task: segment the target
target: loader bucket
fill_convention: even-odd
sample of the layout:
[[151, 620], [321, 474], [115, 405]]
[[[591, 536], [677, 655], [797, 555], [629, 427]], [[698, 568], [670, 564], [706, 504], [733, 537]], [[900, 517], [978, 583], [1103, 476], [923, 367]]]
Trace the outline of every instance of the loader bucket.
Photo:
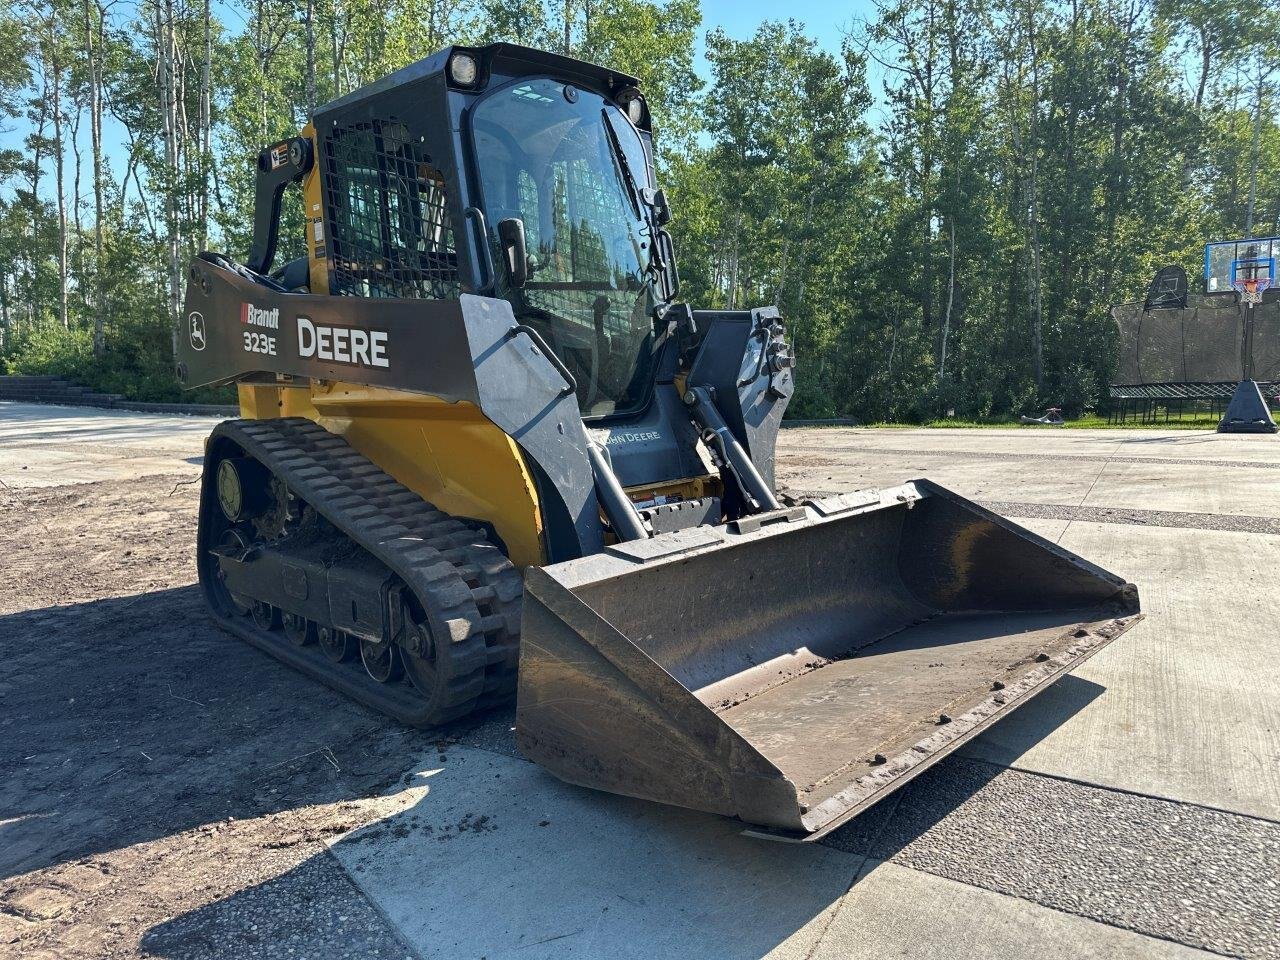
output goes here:
[[1103, 647], [1138, 618], [1137, 587], [931, 482], [918, 480], [890, 490], [848, 494], [721, 526], [695, 528], [609, 547], [601, 554], [526, 572], [516, 740], [525, 756], [574, 784], [740, 818], [757, 833], [787, 839], [813, 839], [853, 817], [1006, 715]]

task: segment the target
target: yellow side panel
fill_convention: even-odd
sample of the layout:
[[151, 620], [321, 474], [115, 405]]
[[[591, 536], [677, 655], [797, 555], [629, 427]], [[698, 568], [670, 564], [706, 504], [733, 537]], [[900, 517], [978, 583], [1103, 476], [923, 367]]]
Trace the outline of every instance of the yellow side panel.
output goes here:
[[539, 505], [534, 483], [516, 444], [472, 404], [447, 402], [415, 394], [336, 382], [322, 382], [308, 388], [243, 385], [239, 387], [241, 413], [246, 418], [305, 416], [347, 440], [354, 448], [393, 477], [447, 513], [491, 522], [506, 546], [508, 555], [517, 567], [544, 563]]
[[329, 294], [328, 275], [328, 249], [331, 230], [324, 217], [322, 197], [321, 170], [323, 166], [321, 156], [319, 139], [312, 124], [308, 123], [299, 136], [312, 140], [314, 163], [303, 179], [302, 185], [304, 202], [306, 239], [309, 263], [309, 289], [314, 294]]

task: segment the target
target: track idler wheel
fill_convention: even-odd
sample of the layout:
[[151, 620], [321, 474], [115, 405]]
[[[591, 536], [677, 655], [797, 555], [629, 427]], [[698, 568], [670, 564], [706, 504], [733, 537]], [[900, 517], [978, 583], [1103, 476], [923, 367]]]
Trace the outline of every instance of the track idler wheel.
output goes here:
[[383, 683], [391, 683], [403, 676], [404, 670], [400, 650], [394, 642], [387, 641], [375, 642], [363, 638], [359, 641], [361, 659], [367, 673], [376, 681]]
[[348, 662], [356, 656], [358, 644], [355, 638], [347, 632], [328, 626], [321, 625], [317, 629], [317, 641], [322, 651], [330, 660], [336, 663]]
[[297, 646], [306, 646], [316, 642], [316, 626], [313, 622], [302, 616], [294, 613], [285, 612], [282, 618], [284, 635]]

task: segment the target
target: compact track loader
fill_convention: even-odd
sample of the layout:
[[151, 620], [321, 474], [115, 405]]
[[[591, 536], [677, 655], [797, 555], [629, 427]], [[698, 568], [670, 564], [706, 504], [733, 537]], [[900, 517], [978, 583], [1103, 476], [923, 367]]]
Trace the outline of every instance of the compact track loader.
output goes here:
[[[648, 106], [631, 76], [507, 43], [475, 48], [452, 47], [317, 110], [301, 135], [264, 149], [258, 159], [253, 246], [245, 263], [206, 253], [191, 263], [177, 373], [187, 386], [237, 383], [242, 417], [217, 426], [207, 442], [198, 533], [199, 581], [222, 626], [308, 674], [409, 725], [434, 726], [517, 696], [517, 743], [527, 757], [573, 783], [740, 818], [764, 835], [808, 840], [842, 823], [1035, 695], [1117, 636], [1139, 612], [1135, 587], [929, 481], [802, 502], [780, 499], [773, 486], [775, 437], [793, 388], [793, 359], [777, 309], [699, 310], [680, 302], [666, 197], [654, 183]], [[285, 190], [301, 190], [307, 256], [272, 271]]]

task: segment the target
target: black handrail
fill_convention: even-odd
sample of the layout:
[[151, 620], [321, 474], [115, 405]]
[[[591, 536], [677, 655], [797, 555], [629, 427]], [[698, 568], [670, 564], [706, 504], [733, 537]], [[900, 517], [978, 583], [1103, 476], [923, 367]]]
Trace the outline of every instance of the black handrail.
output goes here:
[[577, 392], [577, 381], [562, 361], [547, 344], [540, 334], [532, 327], [522, 324], [517, 324], [508, 331], [508, 339], [524, 333], [547, 358], [566, 382], [567, 388], [561, 391], [561, 396]]

